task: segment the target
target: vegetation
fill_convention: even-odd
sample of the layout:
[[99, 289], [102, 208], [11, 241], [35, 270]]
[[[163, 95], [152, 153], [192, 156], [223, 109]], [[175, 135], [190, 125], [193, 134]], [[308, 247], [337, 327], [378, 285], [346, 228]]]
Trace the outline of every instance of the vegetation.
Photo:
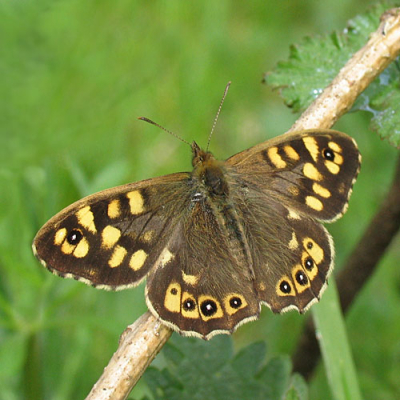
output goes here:
[[[278, 91], [269, 88], [285, 86], [284, 101], [296, 111], [304, 109], [321, 88], [330, 82], [340, 67], [378, 25], [381, 12], [397, 3], [391, 1], [367, 11], [375, 1], [346, 1], [305, 2], [300, 0], [243, 2], [223, 0], [202, 2], [105, 0], [37, 0], [33, 2], [0, 2], [1, 71], [0, 86], [1, 99], [0, 201], [0, 399], [84, 399], [111, 356], [125, 327], [146, 310], [142, 285], [136, 289], [117, 293], [98, 291], [74, 281], [63, 280], [48, 273], [32, 256], [31, 241], [42, 224], [59, 210], [87, 194], [116, 185], [191, 168], [188, 146], [136, 118], [143, 114], [189, 140], [205, 144], [226, 82], [232, 81], [210, 148], [221, 159], [289, 130], [297, 115], [283, 105]], [[195, 392], [193, 379], [215, 367], [212, 378], [198, 381], [209, 386], [216, 399], [233, 398], [223, 376], [229, 376], [239, 386], [238, 393], [274, 399], [286, 392], [287, 398], [338, 398], [325, 376], [337, 366], [333, 360], [321, 364], [308, 384], [297, 374], [292, 375], [290, 357], [295, 352], [306, 317], [293, 313], [277, 316], [264, 308], [261, 319], [241, 327], [234, 335], [203, 342], [174, 335], [131, 394], [131, 398], [184, 398], [185, 394]], [[363, 156], [363, 164], [346, 216], [328, 228], [336, 243], [336, 273], [355, 246], [386, 195], [395, 167], [399, 144], [398, 125], [399, 84], [397, 64], [392, 64], [379, 80], [366, 91], [349, 114], [343, 117], [334, 127], [356, 138]], [[345, 319], [346, 333], [337, 334], [334, 350], [344, 343], [351, 349], [353, 357], [344, 368], [354, 363], [357, 375], [349, 390], [360, 388], [364, 398], [389, 400], [399, 398], [400, 352], [400, 275], [399, 271], [400, 245], [398, 234], [374, 273], [355, 300]], [[322, 300], [338, 305], [334, 291], [328, 289]], [[336, 334], [341, 316], [324, 327]], [[266, 83], [262, 84], [264, 73], [273, 70]], [[320, 64], [322, 75], [310, 73]], [[290, 86], [288, 81], [303, 83]]]

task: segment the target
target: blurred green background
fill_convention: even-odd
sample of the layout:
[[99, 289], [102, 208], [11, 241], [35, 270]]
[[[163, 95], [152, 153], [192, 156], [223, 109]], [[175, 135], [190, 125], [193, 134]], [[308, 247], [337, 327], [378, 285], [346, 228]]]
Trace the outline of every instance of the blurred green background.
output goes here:
[[[190, 169], [190, 151], [188, 146], [150, 125], [137, 120], [139, 116], [149, 117], [188, 140], [205, 145], [226, 83], [231, 80], [232, 84], [211, 143], [211, 151], [221, 159], [288, 130], [296, 118], [283, 104], [278, 94], [261, 83], [264, 73], [288, 56], [290, 44], [299, 43], [304, 36], [324, 34], [345, 28], [347, 20], [364, 11], [375, 1], [347, 0], [310, 1], [306, 0], [193, 1], [63, 0], [37, 0], [33, 2], [0, 1], [0, 118], [1, 124], [0, 205], [0, 399], [76, 399], [85, 397], [115, 350], [122, 330], [146, 310], [142, 285], [134, 290], [114, 293], [98, 291], [75, 281], [63, 280], [48, 273], [33, 257], [30, 245], [36, 232], [46, 220], [64, 207], [87, 194], [116, 185], [164, 174]], [[362, 390], [367, 399], [399, 399], [400, 353], [400, 242], [397, 237], [375, 274], [360, 294], [347, 317], [348, 331]], [[334, 127], [355, 137], [363, 155], [363, 166], [345, 217], [328, 228], [335, 238], [338, 270], [358, 239], [384, 197], [393, 173], [397, 152], [368, 129], [369, 114], [355, 113], [344, 116]], [[261, 319], [239, 329], [233, 336], [236, 348], [258, 340], [266, 341], [271, 355], [293, 351], [305, 317], [294, 313], [276, 317], [264, 307]], [[330, 398], [321, 367], [311, 385], [311, 398]], [[148, 390], [142, 381], [133, 392], [133, 398], [140, 398]]]

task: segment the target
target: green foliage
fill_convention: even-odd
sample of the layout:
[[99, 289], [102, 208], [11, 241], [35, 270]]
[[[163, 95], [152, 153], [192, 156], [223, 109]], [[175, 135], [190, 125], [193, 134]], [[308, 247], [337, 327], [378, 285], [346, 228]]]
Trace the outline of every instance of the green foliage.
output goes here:
[[337, 400], [344, 400], [348, 399], [355, 400], [361, 400], [361, 395], [356, 371], [346, 331], [345, 322], [341, 311], [339, 297], [336, 289], [336, 285], [332, 282], [329, 288], [319, 303], [313, 309], [313, 317], [322, 354], [329, 384], [333, 398]]
[[163, 351], [166, 361], [166, 367], [160, 370], [151, 366], [146, 372], [144, 377], [155, 399], [159, 400], [210, 399], [220, 400], [225, 399], [258, 399], [262, 400], [299, 399], [307, 399], [307, 387], [303, 379], [297, 375], [290, 376], [290, 361], [285, 356], [273, 357], [265, 364], [266, 346], [261, 342], [256, 342], [244, 348], [234, 355], [232, 338], [224, 336], [214, 337], [209, 343], [195, 339], [184, 339], [180, 338], [170, 341], [165, 347]]
[[[380, 15], [390, 7], [400, 6], [400, 1], [388, 1], [377, 4], [364, 14], [358, 16], [349, 21], [346, 29], [342, 33], [335, 32], [329, 35], [306, 37], [300, 45], [292, 45], [288, 61], [279, 62], [275, 70], [266, 76], [266, 81], [273, 87], [280, 90], [286, 104], [296, 112], [304, 110], [324, 89], [332, 80], [352, 55], [366, 43], [370, 34], [378, 28]], [[400, 121], [399, 104], [400, 71], [397, 63], [392, 63], [369, 87], [359, 98], [354, 106], [352, 111], [361, 110], [372, 112], [373, 116], [371, 123], [372, 129], [378, 132], [381, 137], [387, 139], [393, 146], [400, 147]]]
[[[187, 146], [135, 119], [144, 114], [189, 139], [205, 144], [224, 86], [229, 79], [233, 82], [210, 147], [220, 159], [286, 131], [295, 118], [260, 81], [263, 72], [285, 57], [289, 44], [299, 42], [304, 35], [313, 35], [308, 53], [297, 47], [297, 64], [286, 67], [302, 88], [300, 95], [292, 94], [290, 100], [299, 109], [314, 98], [314, 90], [321, 90], [351, 54], [350, 41], [361, 43], [378, 21], [378, 13], [356, 18], [347, 35], [335, 34], [326, 39], [314, 35], [342, 28], [347, 19], [364, 10], [369, 0], [306, 2], [302, 0], [236, 2], [228, 0], [196, 2], [105, 0], [37, 0], [33, 2], [0, 2], [1, 71], [0, 148], [0, 400], [51, 399], [64, 400], [85, 397], [117, 347], [119, 336], [125, 327], [145, 311], [143, 288], [117, 293], [97, 291], [78, 282], [63, 280], [48, 273], [34, 258], [30, 247], [33, 237], [42, 224], [63, 207], [89, 193], [131, 181], [190, 168], [190, 153]], [[398, 258], [400, 246], [396, 241], [383, 260], [382, 266], [364, 289], [346, 320], [350, 344], [352, 348], [364, 398], [399, 399], [400, 357], [398, 335], [400, 327]], [[321, 368], [308, 387], [298, 375], [290, 376], [287, 355], [294, 350], [305, 318], [294, 313], [276, 316], [264, 308], [260, 320], [244, 325], [233, 336], [234, 346], [245, 349], [233, 356], [230, 343], [221, 346], [224, 365], [218, 364], [219, 371], [229, 370], [230, 376], [246, 375], [251, 383], [240, 388], [241, 393], [265, 390], [266, 382], [274, 394], [283, 393], [289, 398], [329, 399], [331, 391], [324, 372], [333, 365]], [[329, 228], [335, 238], [338, 269], [349, 253], [382, 199], [389, 183], [397, 152], [368, 133], [369, 115], [354, 113], [341, 119], [336, 127], [356, 137], [363, 156], [363, 167], [345, 217]], [[376, 81], [362, 96], [354, 109], [373, 111], [386, 136], [396, 132], [397, 105], [396, 66], [392, 65], [380, 78], [387, 91]], [[187, 391], [186, 384], [175, 372], [184, 362], [193, 368], [202, 358], [204, 352], [185, 351], [190, 346], [212, 346], [218, 339], [205, 343], [182, 337], [166, 349], [167, 371], [150, 372], [179, 386], [176, 392]], [[304, 56], [315, 67], [322, 58], [321, 77], [314, 71], [312, 75], [300, 62]], [[142, 379], [131, 396], [138, 398], [152, 394]], [[247, 349], [262, 349], [258, 341], [268, 342], [268, 361]], [[214, 373], [212, 382], [225, 387], [235, 384]], [[392, 131], [381, 112], [385, 112], [393, 126]], [[251, 368], [243, 368], [249, 357]], [[331, 66], [325, 57], [330, 51]], [[162, 364], [162, 355], [154, 364]], [[261, 370], [266, 381], [260, 381]]]

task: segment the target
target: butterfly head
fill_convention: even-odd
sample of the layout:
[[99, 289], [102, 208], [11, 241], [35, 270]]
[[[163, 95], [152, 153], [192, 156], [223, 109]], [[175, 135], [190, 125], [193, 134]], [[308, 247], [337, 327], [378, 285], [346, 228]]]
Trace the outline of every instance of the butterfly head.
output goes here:
[[212, 153], [204, 150], [200, 148], [198, 144], [194, 141], [191, 145], [192, 151], [192, 165], [194, 168], [202, 166], [204, 166], [210, 162], [214, 161], [215, 159]]

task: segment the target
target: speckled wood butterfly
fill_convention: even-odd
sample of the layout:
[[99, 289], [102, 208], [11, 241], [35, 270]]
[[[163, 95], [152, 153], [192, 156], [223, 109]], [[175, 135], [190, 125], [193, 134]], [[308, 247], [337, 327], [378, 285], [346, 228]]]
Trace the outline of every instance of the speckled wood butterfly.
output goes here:
[[202, 150], [195, 142], [191, 145], [193, 170], [129, 184], [99, 192], [74, 203], [49, 220], [38, 233], [33, 242], [33, 252], [44, 266], [59, 276], [77, 279], [98, 288], [118, 290], [133, 287], [147, 277], [146, 300], [150, 311], [167, 325], [182, 334], [209, 338], [218, 333], [231, 333], [241, 324], [258, 318], [263, 303], [276, 313], [294, 309], [303, 312], [320, 298], [332, 269], [334, 252], [332, 238], [320, 222], [331, 222], [342, 216], [347, 207], [349, 197], [360, 167], [360, 154], [353, 139], [338, 131], [316, 129], [284, 134], [239, 153], [223, 161], [217, 161], [210, 152]]

